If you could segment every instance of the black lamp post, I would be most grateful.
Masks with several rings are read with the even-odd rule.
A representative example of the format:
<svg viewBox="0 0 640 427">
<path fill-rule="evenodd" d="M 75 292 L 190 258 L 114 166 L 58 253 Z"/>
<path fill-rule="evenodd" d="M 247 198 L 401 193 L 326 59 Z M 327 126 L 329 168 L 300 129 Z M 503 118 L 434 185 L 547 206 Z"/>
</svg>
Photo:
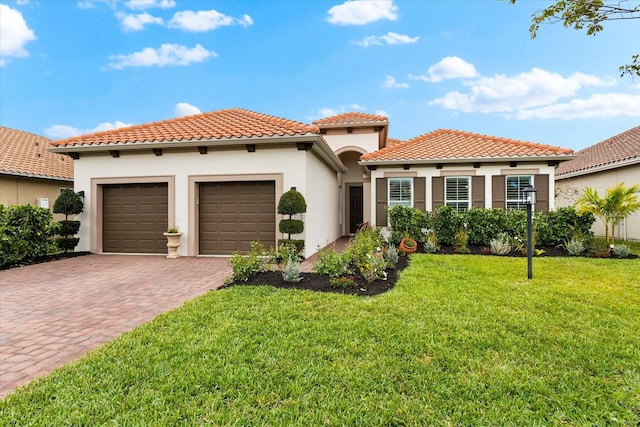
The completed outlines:
<svg viewBox="0 0 640 427">
<path fill-rule="evenodd" d="M 536 195 L 537 191 L 533 186 L 528 186 L 522 191 L 527 208 L 527 255 L 528 275 L 528 279 L 531 280 L 533 276 L 532 271 L 532 261 L 533 251 L 532 236 L 533 232 L 532 227 L 532 209 L 536 202 Z"/>
</svg>

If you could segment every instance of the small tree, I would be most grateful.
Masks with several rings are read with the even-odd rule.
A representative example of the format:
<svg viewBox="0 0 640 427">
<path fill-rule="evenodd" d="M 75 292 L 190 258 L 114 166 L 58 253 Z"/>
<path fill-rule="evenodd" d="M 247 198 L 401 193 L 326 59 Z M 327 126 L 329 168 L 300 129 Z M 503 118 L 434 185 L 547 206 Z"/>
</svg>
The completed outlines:
<svg viewBox="0 0 640 427">
<path fill-rule="evenodd" d="M 613 238 L 615 225 L 629 215 L 640 209 L 640 205 L 636 193 L 640 193 L 640 185 L 634 185 L 630 187 L 626 187 L 622 181 L 616 185 L 607 189 L 604 197 L 600 198 L 597 190 L 589 187 L 585 188 L 583 195 L 577 200 L 576 205 L 580 212 L 590 212 L 604 223 L 605 227 L 605 236 L 607 243 L 609 240 L 609 225 L 611 229 L 612 240 Z"/>
<path fill-rule="evenodd" d="M 279 224 L 279 231 L 288 236 L 285 242 L 281 241 L 283 243 L 295 244 L 298 250 L 301 251 L 303 246 L 303 241 L 295 241 L 291 239 L 292 234 L 301 234 L 304 230 L 304 222 L 300 219 L 294 219 L 293 215 L 301 214 L 306 212 L 307 208 L 306 202 L 303 195 L 294 189 L 291 189 L 283 194 L 280 199 L 278 204 L 277 211 L 279 214 L 288 215 L 288 218 L 282 219 Z"/>
<path fill-rule="evenodd" d="M 67 219 L 69 215 L 76 215 L 83 212 L 84 204 L 81 198 L 72 190 L 68 189 L 64 189 L 55 201 L 53 208 L 53 213 L 65 214 L 65 220 L 59 222 L 60 226 L 59 235 L 56 239 L 57 244 L 61 250 L 68 251 L 73 250 L 79 241 L 79 238 L 72 237 L 79 232 L 80 225 L 80 221 L 71 220 Z"/>
</svg>

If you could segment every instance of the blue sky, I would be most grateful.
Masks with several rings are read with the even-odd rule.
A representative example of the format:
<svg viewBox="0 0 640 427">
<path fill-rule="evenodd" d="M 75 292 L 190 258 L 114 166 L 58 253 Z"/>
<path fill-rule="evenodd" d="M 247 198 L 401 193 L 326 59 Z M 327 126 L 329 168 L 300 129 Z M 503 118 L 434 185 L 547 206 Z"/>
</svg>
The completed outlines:
<svg viewBox="0 0 640 427">
<path fill-rule="evenodd" d="M 134 1 L 0 0 L 0 124 L 57 139 L 120 126 L 145 123 L 201 112 L 238 107 L 309 123 L 325 116 L 352 110 L 389 116 L 391 136 L 405 140 L 439 128 L 449 128 L 567 147 L 576 151 L 640 124 L 640 80 L 620 76 L 616 67 L 629 62 L 640 37 L 640 21 L 608 22 L 603 33 L 593 36 L 557 25 L 543 25 L 536 40 L 531 40 L 528 30 L 532 14 L 553 2 L 520 0 L 514 5 L 498 1 L 204 1 L 144 0 Z"/>
</svg>

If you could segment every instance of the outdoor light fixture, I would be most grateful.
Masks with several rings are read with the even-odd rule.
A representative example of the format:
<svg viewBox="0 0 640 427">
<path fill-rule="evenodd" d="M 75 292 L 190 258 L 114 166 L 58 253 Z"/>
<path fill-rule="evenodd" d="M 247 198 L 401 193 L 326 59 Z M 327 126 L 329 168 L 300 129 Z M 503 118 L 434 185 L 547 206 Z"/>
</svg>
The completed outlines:
<svg viewBox="0 0 640 427">
<path fill-rule="evenodd" d="M 522 191 L 525 203 L 527 207 L 527 257 L 528 275 L 528 279 L 531 280 L 533 276 L 532 271 L 532 257 L 533 253 L 532 236 L 532 209 L 536 202 L 536 196 L 537 190 L 531 186 L 526 186 Z"/>
<path fill-rule="evenodd" d="M 85 194 L 84 190 L 81 190 L 76 193 L 79 197 L 80 197 L 84 199 L 85 198 Z"/>
</svg>

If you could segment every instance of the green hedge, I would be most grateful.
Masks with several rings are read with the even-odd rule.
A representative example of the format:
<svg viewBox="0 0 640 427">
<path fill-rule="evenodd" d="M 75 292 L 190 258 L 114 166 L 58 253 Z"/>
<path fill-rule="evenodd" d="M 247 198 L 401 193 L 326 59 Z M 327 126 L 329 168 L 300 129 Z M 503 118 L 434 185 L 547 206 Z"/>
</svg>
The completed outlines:
<svg viewBox="0 0 640 427">
<path fill-rule="evenodd" d="M 21 261 L 35 258 L 56 251 L 56 247 L 53 238 L 57 231 L 57 224 L 52 222 L 52 215 L 50 210 L 29 205 L 19 206 L 5 206 L 0 204 L 0 265 L 10 265 Z"/>
<path fill-rule="evenodd" d="M 489 247 L 491 240 L 503 233 L 513 237 L 524 237 L 526 233 L 526 212 L 517 210 L 473 208 L 463 213 L 456 213 L 450 206 L 442 206 L 437 208 L 432 212 L 424 212 L 417 209 L 403 206 L 398 206 L 388 210 L 390 224 L 393 230 L 391 241 L 407 236 L 421 242 L 425 241 L 424 234 L 425 230 L 431 230 L 435 232 L 440 245 L 453 245 L 455 241 L 455 235 L 460 228 L 464 227 L 468 233 L 469 245 Z M 571 206 L 548 212 L 536 212 L 534 216 L 534 224 L 536 236 L 536 244 L 540 246 L 554 246 L 563 244 L 571 239 L 575 234 L 587 239 L 593 238 L 591 227 L 596 220 L 591 213 L 580 214 Z"/>
</svg>

